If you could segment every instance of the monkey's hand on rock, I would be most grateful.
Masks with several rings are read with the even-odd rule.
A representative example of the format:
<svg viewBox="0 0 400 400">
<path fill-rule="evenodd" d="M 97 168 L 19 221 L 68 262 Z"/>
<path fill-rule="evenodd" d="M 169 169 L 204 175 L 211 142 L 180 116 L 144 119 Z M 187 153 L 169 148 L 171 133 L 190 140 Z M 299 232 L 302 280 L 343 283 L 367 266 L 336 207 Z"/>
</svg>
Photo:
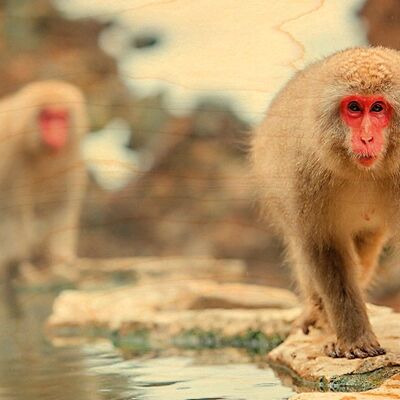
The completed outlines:
<svg viewBox="0 0 400 400">
<path fill-rule="evenodd" d="M 317 327 L 318 321 L 318 317 L 317 313 L 312 313 L 307 310 L 300 315 L 300 317 L 295 320 L 292 326 L 292 333 L 293 333 L 299 329 L 305 334 L 308 335 L 311 327 Z"/>
<path fill-rule="evenodd" d="M 307 307 L 302 313 L 294 322 L 292 328 L 292 332 L 293 332 L 299 329 L 305 334 L 308 335 L 310 331 L 310 328 L 314 328 L 319 329 L 325 331 L 330 331 L 330 329 L 324 309 L 317 305 L 313 305 Z"/>
<path fill-rule="evenodd" d="M 324 349 L 326 355 L 333 358 L 348 358 L 346 359 L 363 358 L 372 357 L 382 355 L 386 353 L 384 349 L 381 347 L 374 334 L 368 333 L 359 338 L 355 341 L 351 343 L 345 343 L 344 341 L 338 340 L 336 342 L 332 342 L 326 345 Z"/>
</svg>

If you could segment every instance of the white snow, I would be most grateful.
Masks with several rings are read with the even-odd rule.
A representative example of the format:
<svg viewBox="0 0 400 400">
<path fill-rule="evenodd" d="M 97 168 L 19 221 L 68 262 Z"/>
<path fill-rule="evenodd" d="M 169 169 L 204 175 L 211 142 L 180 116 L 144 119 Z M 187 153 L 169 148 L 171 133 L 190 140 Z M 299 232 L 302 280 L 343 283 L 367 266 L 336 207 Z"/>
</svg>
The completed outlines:
<svg viewBox="0 0 400 400">
<path fill-rule="evenodd" d="M 137 94 L 143 96 L 163 91 L 167 93 L 165 106 L 177 114 L 189 113 L 200 98 L 212 95 L 229 100 L 240 115 L 250 123 L 259 121 L 273 96 L 292 75 L 295 71 L 310 62 L 344 48 L 366 44 L 365 32 L 356 14 L 365 0 L 140 0 L 55 0 L 57 6 L 72 18 L 93 16 L 103 20 L 112 20 L 116 23 L 102 34 L 99 42 L 107 52 L 117 58 L 121 75 Z M 134 175 L 138 165 L 136 155 L 125 146 L 129 129 L 123 121 L 113 121 L 100 132 L 93 133 L 85 140 L 83 148 L 89 166 L 100 185 L 111 190 L 118 190 Z M 152 48 L 133 49 L 128 45 L 134 36 L 148 32 L 159 34 L 161 42 Z"/>
<path fill-rule="evenodd" d="M 98 184 L 102 187 L 108 190 L 118 190 L 124 187 L 137 173 L 139 165 L 137 153 L 127 147 L 131 135 L 129 125 L 125 120 L 119 119 L 114 119 L 107 124 L 103 129 L 88 134 L 83 141 L 82 148 L 83 157 L 89 170 Z"/>
<path fill-rule="evenodd" d="M 230 99 L 244 118 L 251 122 L 257 122 L 275 93 L 297 69 L 312 61 L 341 49 L 366 43 L 364 31 L 356 15 L 364 0 L 194 0 L 56 0 L 57 5 L 72 17 L 95 16 L 104 20 L 115 20 L 118 25 L 103 35 L 102 42 L 105 49 L 119 58 L 121 74 L 137 93 L 144 95 L 168 89 L 167 106 L 177 113 L 187 113 L 200 97 L 210 94 Z M 126 35 L 149 31 L 162 33 L 161 45 L 145 50 L 134 49 L 127 51 Z"/>
</svg>

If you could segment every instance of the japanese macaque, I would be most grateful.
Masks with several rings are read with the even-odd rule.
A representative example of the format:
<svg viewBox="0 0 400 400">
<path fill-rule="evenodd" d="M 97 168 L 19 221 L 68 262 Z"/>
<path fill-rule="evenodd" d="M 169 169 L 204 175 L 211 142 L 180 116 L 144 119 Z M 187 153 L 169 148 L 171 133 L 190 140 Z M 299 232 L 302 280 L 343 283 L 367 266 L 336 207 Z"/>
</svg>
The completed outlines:
<svg viewBox="0 0 400 400">
<path fill-rule="evenodd" d="M 332 357 L 361 358 L 384 354 L 384 350 L 380 345 L 370 325 L 362 292 L 371 281 L 382 249 L 388 242 L 398 243 L 400 232 L 400 52 L 383 48 L 354 48 L 337 53 L 298 72 L 274 99 L 264 120 L 254 132 L 251 155 L 253 170 L 267 217 L 284 239 L 290 262 L 294 265 L 297 278 L 305 303 L 304 313 L 299 323 L 305 334 L 312 325 L 323 324 L 337 336 L 334 342 L 325 344 L 325 353 Z"/>
<path fill-rule="evenodd" d="M 1 272 L 14 271 L 17 266 L 24 262 L 36 264 L 42 267 L 51 266 L 58 263 L 71 263 L 75 259 L 80 209 L 86 182 L 86 174 L 80 155 L 80 141 L 87 129 L 87 117 L 85 103 L 82 93 L 75 86 L 59 81 L 45 81 L 27 85 L 15 94 L 2 100 L 0 104 L 0 252 Z"/>
</svg>

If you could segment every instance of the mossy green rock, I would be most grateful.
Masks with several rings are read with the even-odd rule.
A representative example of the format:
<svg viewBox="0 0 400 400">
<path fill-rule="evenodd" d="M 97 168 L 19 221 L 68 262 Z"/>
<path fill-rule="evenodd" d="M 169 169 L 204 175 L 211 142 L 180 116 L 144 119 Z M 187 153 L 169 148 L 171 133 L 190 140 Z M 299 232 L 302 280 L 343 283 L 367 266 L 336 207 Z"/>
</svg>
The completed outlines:
<svg viewBox="0 0 400 400">
<path fill-rule="evenodd" d="M 280 344 L 289 333 L 292 322 L 299 313 L 299 309 L 283 310 L 272 309 L 252 310 L 232 310 L 211 309 L 207 310 L 166 311 L 153 314 L 142 315 L 134 320 L 124 322 L 113 334 L 113 343 L 125 350 L 131 350 L 140 352 L 144 347 L 151 351 L 170 349 L 195 350 L 232 348 L 243 349 L 252 355 L 264 355 Z M 138 334 L 141 340 L 138 341 Z"/>
<path fill-rule="evenodd" d="M 385 381 L 379 388 L 374 389 L 363 392 L 353 393 L 336 393 L 332 392 L 328 393 L 306 393 L 298 394 L 290 398 L 290 400 L 371 400 L 375 399 L 384 400 L 398 400 L 400 397 L 400 375 L 396 374 L 390 378 Z M 361 377 L 362 380 L 365 380 L 365 377 Z"/>
</svg>

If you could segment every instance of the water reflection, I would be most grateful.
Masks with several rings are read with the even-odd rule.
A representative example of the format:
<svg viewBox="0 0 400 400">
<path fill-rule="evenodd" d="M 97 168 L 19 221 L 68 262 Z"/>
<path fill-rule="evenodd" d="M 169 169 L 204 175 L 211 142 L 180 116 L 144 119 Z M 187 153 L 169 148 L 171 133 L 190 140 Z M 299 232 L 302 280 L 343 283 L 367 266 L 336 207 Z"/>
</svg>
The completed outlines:
<svg viewBox="0 0 400 400">
<path fill-rule="evenodd" d="M 19 298 L 19 303 L 24 312 L 17 318 L 9 309 L 10 303 L 0 303 L 0 400 L 117 400 L 140 399 L 186 400 L 215 399 L 287 399 L 293 391 L 281 385 L 270 370 L 260 369 L 250 364 L 208 365 L 199 364 L 189 357 L 172 357 L 125 360 L 106 342 L 64 347 L 55 347 L 46 340 L 43 331 L 43 324 L 50 311 L 53 296 L 49 294 L 23 293 Z"/>
</svg>

